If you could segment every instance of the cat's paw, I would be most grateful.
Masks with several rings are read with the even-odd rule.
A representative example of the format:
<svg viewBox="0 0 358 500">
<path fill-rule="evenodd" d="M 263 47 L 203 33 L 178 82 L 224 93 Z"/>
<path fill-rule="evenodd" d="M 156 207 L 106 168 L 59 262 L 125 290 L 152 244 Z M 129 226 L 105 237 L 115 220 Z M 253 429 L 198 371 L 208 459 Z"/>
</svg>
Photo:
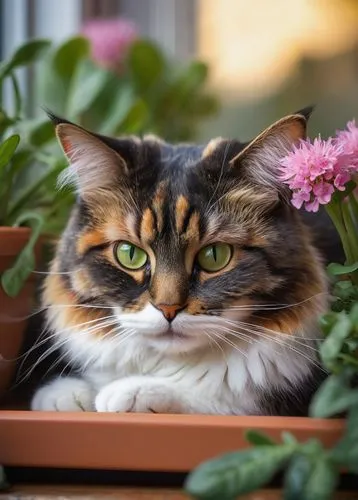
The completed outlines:
<svg viewBox="0 0 358 500">
<path fill-rule="evenodd" d="M 90 411 L 94 411 L 94 393 L 88 383 L 81 379 L 72 377 L 61 377 L 50 382 L 37 390 L 31 402 L 31 410 L 40 411 L 67 411 L 71 412 Z"/>
<path fill-rule="evenodd" d="M 141 412 L 146 413 L 150 412 L 155 413 L 183 413 L 182 405 L 175 393 L 172 386 L 168 384 L 163 380 L 152 377 L 141 377 L 130 377 L 116 381 L 104 387 L 98 394 L 95 400 L 95 407 L 98 412 Z"/>
</svg>

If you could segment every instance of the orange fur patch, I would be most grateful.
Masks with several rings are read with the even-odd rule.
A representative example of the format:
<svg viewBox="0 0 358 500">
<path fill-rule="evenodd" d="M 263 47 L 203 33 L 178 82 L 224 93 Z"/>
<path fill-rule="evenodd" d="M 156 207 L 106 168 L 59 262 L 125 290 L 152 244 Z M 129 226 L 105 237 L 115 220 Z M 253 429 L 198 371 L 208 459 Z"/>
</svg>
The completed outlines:
<svg viewBox="0 0 358 500">
<path fill-rule="evenodd" d="M 102 245 L 107 241 L 103 230 L 95 229 L 85 232 L 78 237 L 76 245 L 76 249 L 78 254 L 82 256 L 91 248 Z"/>
<path fill-rule="evenodd" d="M 164 221 L 163 214 L 163 206 L 165 199 L 165 195 L 167 187 L 167 183 L 166 181 L 162 181 L 158 186 L 157 190 L 154 196 L 152 205 L 156 215 L 157 221 L 157 229 L 159 233 L 163 230 Z"/>
<path fill-rule="evenodd" d="M 98 308 L 82 307 L 77 302 L 77 298 L 76 294 L 66 288 L 63 278 L 58 275 L 51 275 L 46 278 L 45 287 L 43 294 L 43 307 L 50 306 L 51 308 L 50 312 L 52 317 L 56 316 L 56 322 L 58 330 L 69 328 L 78 330 L 79 334 L 86 326 L 92 327 L 93 335 L 99 336 L 103 336 L 110 332 L 111 327 L 101 326 L 101 319 L 105 319 L 108 313 Z M 98 319 L 98 328 L 95 327 Z"/>
<path fill-rule="evenodd" d="M 205 307 L 203 302 L 198 299 L 193 299 L 189 301 L 187 307 L 185 311 L 186 312 L 189 314 L 194 314 L 192 315 L 203 313 L 205 312 Z"/>
<path fill-rule="evenodd" d="M 142 240 L 149 244 L 154 240 L 156 235 L 155 220 L 154 215 L 150 208 L 148 208 L 144 211 L 143 216 L 141 221 L 140 230 L 140 236 Z"/>
<path fill-rule="evenodd" d="M 196 242 L 198 242 L 200 238 L 199 231 L 200 216 L 198 212 L 193 212 L 190 218 L 187 229 L 184 236 L 185 240 L 190 240 Z"/>
<path fill-rule="evenodd" d="M 177 198 L 175 210 L 176 220 L 176 229 L 178 233 L 182 233 L 183 226 L 187 213 L 189 209 L 189 203 L 187 199 L 182 195 L 181 195 Z"/>
</svg>

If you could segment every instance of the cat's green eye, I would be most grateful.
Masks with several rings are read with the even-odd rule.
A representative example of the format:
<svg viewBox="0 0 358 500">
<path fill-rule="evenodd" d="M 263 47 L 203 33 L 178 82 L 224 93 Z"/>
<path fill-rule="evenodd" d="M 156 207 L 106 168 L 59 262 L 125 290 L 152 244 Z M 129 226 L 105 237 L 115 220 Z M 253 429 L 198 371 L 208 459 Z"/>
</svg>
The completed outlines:
<svg viewBox="0 0 358 500">
<path fill-rule="evenodd" d="M 148 259 L 148 255 L 144 250 L 129 242 L 120 242 L 115 248 L 114 252 L 116 258 L 121 265 L 126 268 L 132 270 L 136 270 L 142 268 L 146 263 Z"/>
<path fill-rule="evenodd" d="M 209 245 L 201 249 L 198 254 L 197 259 L 198 263 L 202 269 L 208 272 L 216 272 L 222 269 L 227 266 L 231 259 L 232 253 L 232 248 L 229 244 L 221 243 L 214 243 L 216 244 Z"/>
</svg>

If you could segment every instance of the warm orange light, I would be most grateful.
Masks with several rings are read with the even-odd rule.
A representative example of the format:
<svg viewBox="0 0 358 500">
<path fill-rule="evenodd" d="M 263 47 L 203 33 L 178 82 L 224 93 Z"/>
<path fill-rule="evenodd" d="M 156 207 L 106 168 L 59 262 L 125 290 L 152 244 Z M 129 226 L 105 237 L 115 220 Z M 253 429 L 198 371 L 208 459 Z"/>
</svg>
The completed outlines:
<svg viewBox="0 0 358 500">
<path fill-rule="evenodd" d="M 358 39 L 358 9 L 355 2 L 342 0 L 199 0 L 199 32 L 198 41 L 199 55 L 212 66 L 212 83 L 227 91 L 234 91 L 237 97 L 247 98 L 251 96 L 270 94 L 278 89 L 292 73 L 297 64 L 303 56 L 322 58 L 329 57 L 352 48 Z"/>
</svg>

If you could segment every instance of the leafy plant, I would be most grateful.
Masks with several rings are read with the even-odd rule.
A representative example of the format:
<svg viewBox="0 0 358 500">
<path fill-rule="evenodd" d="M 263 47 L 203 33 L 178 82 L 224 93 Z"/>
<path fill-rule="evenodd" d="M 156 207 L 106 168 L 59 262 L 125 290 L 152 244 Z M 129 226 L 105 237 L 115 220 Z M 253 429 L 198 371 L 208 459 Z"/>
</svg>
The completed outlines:
<svg viewBox="0 0 358 500">
<path fill-rule="evenodd" d="M 0 106 L 0 225 L 16 227 L 25 225 L 33 229 L 27 244 L 18 256 L 12 268 L 4 272 L 1 277 L 1 284 L 5 292 L 10 296 L 16 296 L 21 289 L 24 282 L 33 270 L 35 265 L 34 248 L 40 234 L 47 231 L 51 228 L 50 217 L 55 197 L 60 196 L 63 209 L 66 196 L 65 192 L 57 195 L 53 187 L 48 188 L 50 179 L 55 183 L 55 178 L 59 171 L 64 168 L 65 162 L 61 159 L 58 150 L 57 155 L 45 151 L 44 146 L 46 142 L 54 137 L 53 132 L 45 137 L 41 132 L 37 122 L 24 119 L 25 102 L 20 93 L 16 70 L 21 67 L 36 63 L 44 56 L 52 44 L 46 40 L 34 40 L 18 48 L 12 56 L 0 65 L 0 92 L 4 84 L 10 81 L 15 109 L 11 112 Z"/>
<path fill-rule="evenodd" d="M 74 200 L 73 192 L 56 190 L 56 179 L 65 166 L 65 160 L 55 140 L 53 125 L 47 117 L 30 119 L 25 116 L 25 109 L 28 104 L 21 95 L 16 70 L 21 67 L 36 63 L 33 69 L 35 80 L 35 96 L 31 96 L 31 101 L 43 105 L 62 116 L 92 130 L 105 134 L 112 135 L 152 132 L 171 140 L 193 139 L 199 121 L 217 110 L 217 101 L 212 95 L 204 92 L 203 87 L 207 78 L 207 67 L 197 60 L 184 67 L 180 67 L 173 61 L 168 60 L 157 46 L 149 41 L 138 40 L 131 45 L 120 74 L 97 65 L 90 57 L 90 41 L 77 35 L 55 48 L 49 40 L 34 40 L 18 48 L 11 57 L 0 65 L 0 90 L 9 80 L 13 93 L 14 109 L 11 113 L 0 105 L 0 226 L 14 226 L 25 225 L 32 228 L 32 235 L 27 245 L 18 256 L 13 267 L 2 274 L 0 283 L 7 295 L 16 296 L 34 267 L 34 248 L 39 234 L 57 235 L 64 227 Z"/>
<path fill-rule="evenodd" d="M 165 56 L 158 46 L 148 40 L 138 40 L 132 43 L 119 73 L 100 66 L 90 59 L 90 42 L 84 38 L 76 36 L 59 47 L 52 50 L 39 73 L 38 88 L 43 104 L 53 111 L 90 129 L 109 135 L 153 133 L 173 141 L 194 139 L 199 122 L 217 111 L 218 103 L 216 98 L 203 90 L 208 74 L 208 67 L 200 61 L 193 61 L 185 66 L 179 65 Z"/>
</svg>

